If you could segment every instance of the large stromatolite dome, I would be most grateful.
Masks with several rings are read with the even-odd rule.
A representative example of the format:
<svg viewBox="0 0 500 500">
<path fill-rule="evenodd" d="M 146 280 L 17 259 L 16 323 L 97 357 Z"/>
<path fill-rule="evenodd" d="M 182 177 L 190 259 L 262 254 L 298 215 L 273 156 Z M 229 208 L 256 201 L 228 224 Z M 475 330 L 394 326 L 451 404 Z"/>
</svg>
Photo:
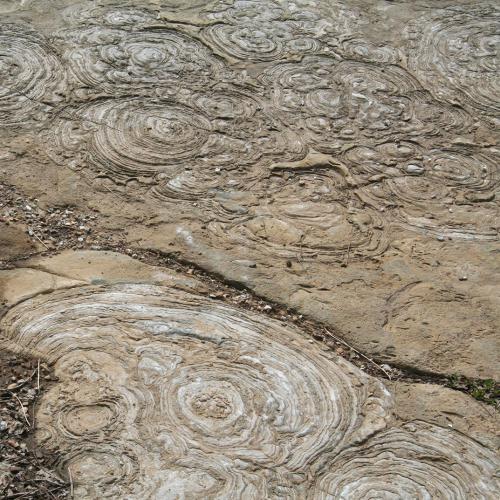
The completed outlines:
<svg viewBox="0 0 500 500">
<path fill-rule="evenodd" d="M 382 385 L 346 362 L 309 343 L 296 332 L 269 321 L 173 289 L 143 284 L 121 284 L 105 286 L 85 286 L 35 297 L 11 309 L 1 323 L 11 347 L 53 361 L 62 384 L 54 386 L 42 400 L 37 420 L 40 442 L 62 454 L 61 467 L 70 467 L 79 497 L 116 496 L 131 498 L 165 498 L 169 491 L 188 498 L 266 498 L 280 491 L 297 492 L 305 481 L 311 464 L 326 452 L 333 453 L 385 427 L 389 397 Z"/>
<path fill-rule="evenodd" d="M 115 178 L 127 178 L 137 176 L 148 176 L 173 170 L 183 162 L 195 159 L 201 155 L 206 147 L 211 130 L 211 123 L 207 117 L 177 103 L 152 101 L 148 102 L 136 99 L 102 101 L 96 105 L 85 105 L 68 112 L 66 117 L 56 122 L 51 132 L 54 146 L 51 150 L 51 156 L 59 163 L 65 163 L 71 151 L 70 166 L 79 167 L 88 164 L 106 172 Z"/>
<path fill-rule="evenodd" d="M 62 82 L 62 72 L 58 60 L 52 52 L 46 40 L 36 32 L 29 28 L 22 25 L 8 24 L 0 24 L 0 124 L 7 126 L 21 124 L 41 120 L 51 108 L 47 102 L 55 98 L 54 92 L 58 83 Z"/>
<path fill-rule="evenodd" d="M 497 458 L 492 452 L 470 439 L 457 432 L 417 421 L 381 433 L 357 447 L 351 448 L 340 454 L 328 467 L 331 471 L 322 478 L 310 498 L 326 500 L 349 499 L 361 500 L 374 498 L 387 500 L 398 499 L 454 499 L 458 500 L 479 499 L 494 499 L 500 486 L 496 477 L 499 465 Z"/>
<path fill-rule="evenodd" d="M 408 57 L 408 67 L 414 72 L 427 88 L 440 98 L 444 98 L 452 102 L 457 102 L 492 114 L 499 113 L 498 97 L 500 93 L 500 82 L 498 74 L 498 52 L 500 40 L 500 10 L 490 6 L 472 8 L 468 6 L 440 10 L 416 21 L 407 27 L 406 33 L 411 42 Z"/>
</svg>

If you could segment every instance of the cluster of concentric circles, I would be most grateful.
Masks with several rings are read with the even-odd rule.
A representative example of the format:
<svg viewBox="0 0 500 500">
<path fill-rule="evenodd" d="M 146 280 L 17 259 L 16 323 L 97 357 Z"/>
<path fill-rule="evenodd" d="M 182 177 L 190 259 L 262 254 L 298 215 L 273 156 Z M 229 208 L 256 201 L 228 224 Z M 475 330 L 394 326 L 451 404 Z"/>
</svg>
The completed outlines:
<svg viewBox="0 0 500 500">
<path fill-rule="evenodd" d="M 479 6 L 472 8 L 468 6 L 439 10 L 416 21 L 407 27 L 406 34 L 411 42 L 408 54 L 408 66 L 433 93 L 442 98 L 481 110 L 493 115 L 499 112 L 498 97 L 500 91 L 500 80 L 498 74 L 498 50 L 500 11 L 492 6 Z"/>
<path fill-rule="evenodd" d="M 294 35 L 294 27 L 284 22 L 272 22 L 267 25 L 259 23 L 242 25 L 218 24 L 209 27 L 204 30 L 204 39 L 222 55 L 238 60 L 270 61 L 282 59 L 291 54 L 303 54 L 315 52 L 319 49 L 319 42 L 313 38 L 305 36 L 298 37 Z"/>
<path fill-rule="evenodd" d="M 232 241 L 237 244 L 283 258 L 302 260 L 335 261 L 345 259 L 347 254 L 352 258 L 359 256 L 376 255 L 383 252 L 387 245 L 383 222 L 375 211 L 362 207 L 358 200 L 350 194 L 345 178 L 333 169 L 298 173 L 289 180 L 281 178 L 266 186 L 265 195 L 257 204 L 250 205 L 241 220 L 210 223 L 209 228 L 214 238 Z"/>
<path fill-rule="evenodd" d="M 385 209 L 397 202 L 396 217 L 409 229 L 430 235 L 472 240 L 498 240 L 497 210 L 493 203 L 487 203 L 493 200 L 500 181 L 497 171 L 497 157 L 490 152 L 480 151 L 471 152 L 463 149 L 444 149 L 424 151 L 411 145 L 396 148 L 394 144 L 389 143 L 375 148 L 354 148 L 346 153 L 347 158 L 356 162 L 358 171 L 362 174 L 382 173 L 387 177 L 381 181 L 360 189 L 359 193 L 365 202 L 378 209 Z M 470 205 L 478 200 L 483 202 L 481 218 L 470 210 Z M 392 158 L 385 153 L 389 150 L 400 152 L 398 156 Z M 384 153 L 382 161 L 380 154 Z"/>
<path fill-rule="evenodd" d="M 175 99 L 153 99 L 137 98 L 107 99 L 66 109 L 62 117 L 57 117 L 42 135 L 48 153 L 55 162 L 77 169 L 89 166 L 97 173 L 104 173 L 117 182 L 124 182 L 132 178 L 140 178 L 153 186 L 152 193 L 155 198 L 166 201 L 177 199 L 201 199 L 210 197 L 210 192 L 232 182 L 231 173 L 237 169 L 239 182 L 247 181 L 252 176 L 251 167 L 260 162 L 270 162 L 276 158 L 294 159 L 304 154 L 305 144 L 297 134 L 279 127 L 271 117 L 262 110 L 263 105 L 257 98 L 231 88 L 226 92 L 203 93 L 186 91 L 177 95 Z"/>
<path fill-rule="evenodd" d="M 318 150 L 324 152 L 337 152 L 345 143 L 361 140 L 365 143 L 371 143 L 388 138 L 402 138 L 440 135 L 443 130 L 459 132 L 468 130 L 473 122 L 465 111 L 435 101 L 420 85 L 417 80 L 401 67 L 387 64 L 382 66 L 374 63 L 347 61 L 340 62 L 327 56 L 307 56 L 299 63 L 280 63 L 268 69 L 262 76 L 263 83 L 271 87 L 273 101 L 277 109 L 286 113 L 289 125 L 304 130 L 312 145 Z"/>
<path fill-rule="evenodd" d="M 37 33 L 30 28 L 23 25 L 0 24 L 0 124 L 7 126 L 18 125 L 39 120 L 50 108 L 46 103 L 51 99 L 49 92 L 54 91 L 58 83 L 62 82 L 62 71 L 58 61 L 51 51 L 48 43 Z"/>
<path fill-rule="evenodd" d="M 117 179 L 125 179 L 133 177 L 175 172 L 176 168 L 209 152 L 204 149 L 207 145 L 212 126 L 208 118 L 192 109 L 177 103 L 137 99 L 114 99 L 93 105 L 83 105 L 69 112 L 66 118 L 57 121 L 49 132 L 55 143 L 51 150 L 52 157 L 59 162 L 67 162 L 68 152 L 72 153 L 71 160 L 75 166 L 91 165 Z"/>
<path fill-rule="evenodd" d="M 1 322 L 12 347 L 53 361 L 61 383 L 44 396 L 38 418 L 39 441 L 62 454 L 62 467 L 69 467 L 77 479 L 80 496 L 115 495 L 139 498 L 150 490 L 167 491 L 173 481 L 177 494 L 230 498 L 239 488 L 254 492 L 250 498 L 268 497 L 276 481 L 284 488 L 294 489 L 292 479 L 305 482 L 310 465 L 325 453 L 332 453 L 385 427 L 390 399 L 382 385 L 344 361 L 303 340 L 299 334 L 275 323 L 172 289 L 153 285 L 123 284 L 98 287 L 86 286 L 33 298 L 13 308 Z"/>
<path fill-rule="evenodd" d="M 63 58 L 77 83 L 86 86 L 115 94 L 132 88 L 154 89 L 158 86 L 166 86 L 174 84 L 188 84 L 192 87 L 203 87 L 212 79 L 220 76 L 224 67 L 209 50 L 199 42 L 174 30 L 150 29 L 136 30 L 132 31 L 104 26 L 87 27 L 63 32 L 57 36 L 63 52 Z"/>
<path fill-rule="evenodd" d="M 135 28 L 143 24 L 155 21 L 156 17 L 156 12 L 148 8 L 131 7 L 123 6 L 117 7 L 91 6 L 84 4 L 76 3 L 62 10 L 62 15 L 69 25 L 100 25 L 124 28 L 124 27 Z"/>
<path fill-rule="evenodd" d="M 291 55 L 301 55 L 318 51 L 322 44 L 313 36 L 318 28 L 319 19 L 317 13 L 310 10 L 305 10 L 303 6 L 299 8 L 290 4 L 286 6 L 276 2 L 256 1 L 237 1 L 229 7 L 209 14 L 208 18 L 213 24 L 205 28 L 202 33 L 204 40 L 216 51 L 225 58 L 234 61 L 250 60 L 257 62 L 269 62 L 286 58 Z"/>
</svg>

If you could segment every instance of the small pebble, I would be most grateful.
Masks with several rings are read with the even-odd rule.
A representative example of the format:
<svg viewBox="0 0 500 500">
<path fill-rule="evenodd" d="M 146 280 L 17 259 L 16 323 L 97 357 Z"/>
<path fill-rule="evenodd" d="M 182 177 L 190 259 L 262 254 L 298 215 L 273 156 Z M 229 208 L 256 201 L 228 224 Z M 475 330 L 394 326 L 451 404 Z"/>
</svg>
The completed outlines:
<svg viewBox="0 0 500 500">
<path fill-rule="evenodd" d="M 424 172 L 424 168 L 422 166 L 414 164 L 410 164 L 405 167 L 406 172 L 412 174 L 421 174 Z"/>
</svg>

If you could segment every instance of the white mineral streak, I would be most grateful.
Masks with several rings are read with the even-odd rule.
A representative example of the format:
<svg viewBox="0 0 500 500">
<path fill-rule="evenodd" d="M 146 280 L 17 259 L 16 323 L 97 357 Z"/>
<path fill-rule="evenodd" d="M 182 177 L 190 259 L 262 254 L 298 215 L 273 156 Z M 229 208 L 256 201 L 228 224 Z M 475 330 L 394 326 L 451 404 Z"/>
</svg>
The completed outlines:
<svg viewBox="0 0 500 500">
<path fill-rule="evenodd" d="M 316 461 L 364 439 L 386 426 L 391 398 L 382 385 L 347 362 L 305 341 L 297 332 L 270 321 L 172 289 L 152 285 L 124 284 L 98 287 L 88 286 L 41 295 L 17 305 L 3 318 L 2 327 L 12 348 L 42 357 L 55 364 L 59 382 L 42 399 L 37 418 L 39 444 L 62 453 L 61 469 L 70 468 L 78 497 L 175 498 L 269 498 L 278 490 L 294 495 L 307 485 L 310 468 Z"/>
</svg>

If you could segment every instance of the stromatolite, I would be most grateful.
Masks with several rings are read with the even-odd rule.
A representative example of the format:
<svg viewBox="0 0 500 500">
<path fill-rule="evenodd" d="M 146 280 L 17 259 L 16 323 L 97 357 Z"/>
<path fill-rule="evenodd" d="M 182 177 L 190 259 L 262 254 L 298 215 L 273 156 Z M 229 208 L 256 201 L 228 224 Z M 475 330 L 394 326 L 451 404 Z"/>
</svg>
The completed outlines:
<svg viewBox="0 0 500 500">
<path fill-rule="evenodd" d="M 261 163 L 266 164 L 277 158 L 288 159 L 299 158 L 305 154 L 305 145 L 299 135 L 283 127 L 266 110 L 258 97 L 228 85 L 213 93 L 193 92 L 183 88 L 172 89 L 172 97 L 151 99 L 137 98 L 109 99 L 65 109 L 64 116 L 55 118 L 50 128 L 41 135 L 41 142 L 48 145 L 48 153 L 57 163 L 76 169 L 91 167 L 96 172 L 103 172 L 118 183 L 134 178 L 141 178 L 154 185 L 152 192 L 155 198 L 166 201 L 173 199 L 202 199 L 210 196 L 210 190 L 246 183 L 258 174 Z"/>
<path fill-rule="evenodd" d="M 119 92 L 128 94 L 133 85 L 135 93 L 139 89 L 145 90 L 182 83 L 201 88 L 209 83 L 212 79 L 221 78 L 224 68 L 218 60 L 204 45 L 192 38 L 176 31 L 167 29 L 137 29 L 130 31 L 125 28 L 102 26 L 90 27 L 64 31 L 58 35 L 57 42 L 61 47 L 62 57 L 69 69 L 75 84 L 115 95 Z"/>
<path fill-rule="evenodd" d="M 39 443 L 61 452 L 61 468 L 69 467 L 80 497 L 124 496 L 138 498 L 152 495 L 157 498 L 169 491 L 188 497 L 219 498 L 264 498 L 282 491 L 299 492 L 311 464 L 326 452 L 333 453 L 385 427 L 391 398 L 381 384 L 347 362 L 303 340 L 297 332 L 275 323 L 174 289 L 146 284 L 118 284 L 105 286 L 83 286 L 37 296 L 13 307 L 1 322 L 10 346 L 53 362 L 60 381 L 43 398 L 37 419 Z"/>
<path fill-rule="evenodd" d="M 249 248 L 281 258 L 290 258 L 300 261 L 304 260 L 333 261 L 350 257 L 374 255 L 382 253 L 387 245 L 387 238 L 383 221 L 376 212 L 362 207 L 361 200 L 352 193 L 342 172 L 327 166 L 322 168 L 302 171 L 288 179 L 284 176 L 273 178 L 267 183 L 264 195 L 258 203 L 252 203 L 247 206 L 244 214 L 233 220 L 210 223 L 209 228 L 215 241 L 230 241 L 247 249 Z"/>
<path fill-rule="evenodd" d="M 423 422 L 417 421 L 381 433 L 357 447 L 352 448 L 340 454 L 329 466 L 330 470 L 318 483 L 311 498 L 328 500 L 345 499 L 363 500 L 371 498 L 388 499 L 455 499 L 459 500 L 476 499 L 494 499 L 500 486 L 496 476 L 498 472 L 498 461 L 495 454 L 471 439 L 457 432 Z"/>
<path fill-rule="evenodd" d="M 319 56 L 309 56 L 302 59 L 300 63 L 280 63 L 268 69 L 262 76 L 262 82 L 270 87 L 274 104 L 285 115 L 290 126 L 301 130 L 317 150 L 324 152 L 337 152 L 346 144 L 361 140 L 363 144 L 371 144 L 394 138 L 400 140 L 416 136 L 420 140 L 442 134 L 447 131 L 460 132 L 469 130 L 473 121 L 465 111 L 435 101 L 420 85 L 412 75 L 399 66 L 352 61 L 339 61 L 331 57 Z"/>
<path fill-rule="evenodd" d="M 63 71 L 47 40 L 29 26 L 18 24 L 0 24 L 0 124 L 4 126 L 14 126 L 28 123 L 33 124 L 46 118 L 47 112 L 52 110 L 51 104 L 61 99 L 56 95 L 57 87 L 63 82 Z"/>
<path fill-rule="evenodd" d="M 468 6 L 437 10 L 411 23 L 406 29 L 406 35 L 409 40 L 408 66 L 426 86 L 430 90 L 438 97 L 495 115 L 499 111 L 498 100 L 500 93 L 500 82 L 498 74 L 498 56 L 500 27 L 500 10 L 490 5 L 472 7 Z"/>
<path fill-rule="evenodd" d="M 382 163 L 376 162 L 377 167 L 387 178 L 360 190 L 360 195 L 367 203 L 384 210 L 397 207 L 392 213 L 406 228 L 430 235 L 471 240 L 498 240 L 498 209 L 494 200 L 499 181 L 497 167 L 497 156 L 486 151 L 479 150 L 474 152 L 458 148 L 452 148 L 424 151 L 413 148 L 404 148 L 409 153 L 405 158 L 391 160 L 386 154 Z M 373 160 L 377 158 L 377 153 L 373 152 L 367 155 L 367 149 L 360 148 L 368 161 L 358 162 L 356 168 L 373 171 L 375 167 Z M 481 204 L 482 215 L 479 219 L 471 207 L 476 204 Z"/>
</svg>

